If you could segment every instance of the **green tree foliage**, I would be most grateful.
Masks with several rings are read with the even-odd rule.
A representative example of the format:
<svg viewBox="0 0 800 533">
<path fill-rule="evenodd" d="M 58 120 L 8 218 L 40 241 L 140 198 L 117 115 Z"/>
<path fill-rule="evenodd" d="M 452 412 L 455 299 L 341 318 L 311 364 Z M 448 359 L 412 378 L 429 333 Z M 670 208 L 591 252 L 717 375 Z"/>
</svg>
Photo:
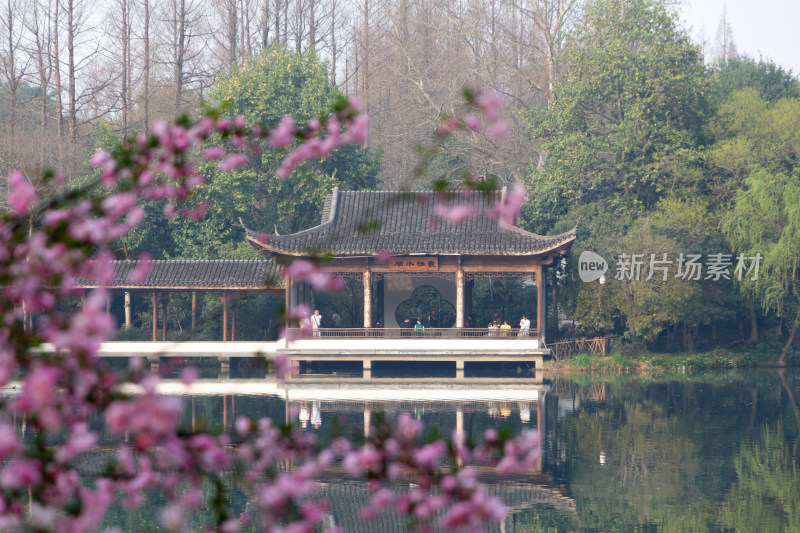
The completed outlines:
<svg viewBox="0 0 800 533">
<path fill-rule="evenodd" d="M 654 205 L 665 192 L 683 186 L 690 166 L 696 161 L 695 148 L 706 109 L 707 82 L 700 52 L 678 24 L 677 14 L 669 9 L 663 0 L 593 0 L 586 4 L 584 23 L 573 32 L 561 60 L 562 79 L 557 88 L 558 99 L 552 108 L 531 114 L 530 121 L 534 134 L 540 138 L 549 155 L 543 169 L 532 169 L 528 180 L 532 186 L 534 204 L 527 214 L 536 227 L 549 227 L 554 219 L 573 206 L 604 199 L 617 209 L 636 210 Z"/>
<path fill-rule="evenodd" d="M 708 152 L 708 160 L 717 177 L 711 184 L 711 190 L 718 199 L 729 201 L 736 192 L 743 187 L 745 178 L 756 169 L 763 169 L 772 172 L 792 172 L 800 160 L 800 98 L 786 98 L 773 103 L 762 98 L 756 89 L 750 88 L 733 93 L 730 98 L 721 104 L 714 119 L 707 128 L 716 141 Z"/>
<path fill-rule="evenodd" d="M 630 221 L 615 221 L 613 212 L 604 213 L 583 209 L 583 213 L 596 213 L 598 217 L 589 219 L 585 225 L 586 234 L 581 247 L 574 249 L 572 267 L 577 267 L 577 258 L 585 248 L 600 254 L 610 263 L 605 277 L 606 283 L 574 281 L 564 288 L 564 310 L 582 325 L 604 332 L 616 332 L 635 342 L 650 342 L 664 334 L 666 350 L 671 350 L 679 332 L 685 349 L 693 350 L 699 326 L 730 320 L 741 305 L 736 291 L 730 280 L 705 279 L 704 273 L 698 281 L 676 277 L 680 254 L 726 253 L 729 246 L 718 230 L 719 218 L 700 200 L 666 198 L 661 200 L 649 214 Z M 640 254 L 641 266 L 637 280 L 635 274 L 624 279 L 615 279 L 621 254 Z M 650 266 L 652 259 L 671 263 L 655 263 L 651 277 Z M 569 277 L 577 280 L 577 273 L 573 271 Z M 659 267 L 667 268 L 666 274 Z"/>
<path fill-rule="evenodd" d="M 757 279 L 745 278 L 742 282 L 744 288 L 759 299 L 765 311 L 773 311 L 780 317 L 786 317 L 793 320 L 789 337 L 785 344 L 779 362 L 783 363 L 800 322 L 800 280 L 798 268 L 800 264 L 800 168 L 791 174 L 770 172 L 766 170 L 758 170 L 745 180 L 746 189 L 738 191 L 733 208 L 725 219 L 723 227 L 735 251 L 746 256 L 763 255 Z"/>
<path fill-rule="evenodd" d="M 348 191 L 375 188 L 379 165 L 377 156 L 367 149 L 352 146 L 338 150 L 328 158 L 306 162 L 297 168 L 289 179 L 280 179 L 275 174 L 284 153 L 265 149 L 260 157 L 253 157 L 250 164 L 231 172 L 220 172 L 216 164 L 205 164 L 202 169 L 209 182 L 197 191 L 195 202 L 207 202 L 209 207 L 206 217 L 198 223 L 183 219 L 176 222 L 177 255 L 186 258 L 238 258 L 251 256 L 253 252 L 244 242 L 238 220 L 240 216 L 248 226 L 271 233 L 275 227 L 280 233 L 291 233 L 319 224 L 324 197 L 337 185 Z M 330 80 L 326 67 L 313 52 L 297 54 L 283 47 L 273 47 L 221 77 L 207 96 L 212 104 L 221 106 L 230 117 L 242 116 L 252 123 L 274 126 L 286 115 L 292 115 L 301 125 L 314 118 L 327 115 L 337 99 L 342 97 Z"/>
<path fill-rule="evenodd" d="M 748 88 L 755 89 L 758 93 L 759 97 L 769 102 L 776 102 L 781 99 L 788 98 L 800 98 L 800 84 L 791 71 L 787 71 L 780 66 L 769 60 L 762 59 L 757 61 L 747 56 L 741 56 L 726 61 L 714 67 L 714 88 L 712 100 L 721 103 L 730 97 L 734 92 Z"/>
</svg>

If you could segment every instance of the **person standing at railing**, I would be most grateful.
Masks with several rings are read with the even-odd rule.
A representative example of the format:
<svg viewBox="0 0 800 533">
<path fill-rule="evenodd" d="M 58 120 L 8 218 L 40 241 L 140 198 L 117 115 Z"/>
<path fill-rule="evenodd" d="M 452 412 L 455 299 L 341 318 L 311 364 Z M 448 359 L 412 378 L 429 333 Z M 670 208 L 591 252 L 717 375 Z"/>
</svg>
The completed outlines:
<svg viewBox="0 0 800 533">
<path fill-rule="evenodd" d="M 511 327 L 507 322 L 505 319 L 500 327 L 500 336 L 505 337 L 509 335 L 511 328 Z"/>
<path fill-rule="evenodd" d="M 416 335 L 421 337 L 422 333 L 423 328 L 424 330 L 424 326 L 422 323 L 420 319 L 417 319 L 415 326 L 414 325 Z"/>
<path fill-rule="evenodd" d="M 520 336 L 526 337 L 529 335 L 530 325 L 530 321 L 525 314 L 522 318 L 520 321 Z"/>
<path fill-rule="evenodd" d="M 437 328 L 439 327 L 439 323 L 437 315 L 435 310 L 431 310 L 428 319 L 429 327 L 432 328 Z"/>
<path fill-rule="evenodd" d="M 313 334 L 314 337 L 320 337 L 320 331 L 322 320 L 322 316 L 317 308 L 311 318 L 311 322 Z"/>
</svg>

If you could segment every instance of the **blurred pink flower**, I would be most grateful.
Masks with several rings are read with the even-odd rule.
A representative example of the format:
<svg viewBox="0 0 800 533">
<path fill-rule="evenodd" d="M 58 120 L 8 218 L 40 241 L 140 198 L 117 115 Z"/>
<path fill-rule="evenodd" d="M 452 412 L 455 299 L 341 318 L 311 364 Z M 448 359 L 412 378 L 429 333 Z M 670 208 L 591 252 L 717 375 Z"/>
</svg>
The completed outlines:
<svg viewBox="0 0 800 533">
<path fill-rule="evenodd" d="M 21 172 L 16 171 L 11 173 L 8 183 L 9 187 L 7 200 L 10 208 L 20 214 L 25 214 L 38 204 L 38 196 L 35 189 Z"/>
<path fill-rule="evenodd" d="M 219 169 L 224 172 L 228 172 L 239 168 L 243 166 L 249 162 L 249 158 L 247 154 L 243 153 L 235 153 L 227 156 L 219 165 Z"/>
<path fill-rule="evenodd" d="M 221 159 L 225 154 L 225 150 L 221 147 L 217 146 L 213 146 L 206 149 L 204 153 L 204 157 L 206 161 L 213 161 Z"/>
</svg>

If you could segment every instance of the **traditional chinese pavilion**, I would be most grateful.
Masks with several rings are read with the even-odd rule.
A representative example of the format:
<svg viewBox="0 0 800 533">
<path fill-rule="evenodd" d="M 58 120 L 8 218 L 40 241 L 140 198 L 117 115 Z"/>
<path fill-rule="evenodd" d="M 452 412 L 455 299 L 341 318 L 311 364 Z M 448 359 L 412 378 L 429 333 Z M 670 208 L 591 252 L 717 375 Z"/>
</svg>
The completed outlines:
<svg viewBox="0 0 800 533">
<path fill-rule="evenodd" d="M 397 308 L 418 286 L 429 285 L 437 289 L 445 300 L 455 303 L 455 330 L 463 330 L 471 305 L 471 292 L 475 278 L 482 276 L 526 277 L 539 286 L 545 279 L 545 268 L 567 253 L 576 237 L 576 229 L 554 236 L 537 235 L 514 226 L 502 229 L 496 217 L 491 216 L 491 207 L 504 199 L 507 190 L 486 193 L 443 195 L 431 192 L 343 191 L 335 189 L 326 197 L 320 225 L 289 235 L 270 235 L 245 228 L 247 240 L 262 254 L 285 263 L 292 259 L 327 254 L 334 259 L 322 264 L 322 269 L 343 277 L 360 279 L 364 289 L 364 328 L 372 328 L 377 316 L 383 317 L 386 330 L 399 327 L 395 317 Z M 539 340 L 539 347 L 543 347 L 545 318 L 545 290 L 538 288 L 535 321 L 529 335 Z M 291 306 L 307 299 L 308 288 L 289 280 L 286 285 L 287 304 Z M 452 224 L 437 215 L 453 208 L 463 209 L 475 214 Z"/>
</svg>

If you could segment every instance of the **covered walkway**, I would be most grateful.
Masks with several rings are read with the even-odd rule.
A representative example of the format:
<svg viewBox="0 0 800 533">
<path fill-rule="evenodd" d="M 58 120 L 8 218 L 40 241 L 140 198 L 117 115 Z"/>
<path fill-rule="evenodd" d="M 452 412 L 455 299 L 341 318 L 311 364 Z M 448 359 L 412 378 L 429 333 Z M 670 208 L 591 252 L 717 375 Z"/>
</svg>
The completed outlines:
<svg viewBox="0 0 800 533">
<path fill-rule="evenodd" d="M 280 266 L 269 260 L 157 260 L 151 262 L 149 274 L 140 280 L 132 280 L 134 274 L 141 265 L 136 261 L 113 261 L 114 281 L 108 288 L 111 292 L 124 293 L 125 327 L 131 327 L 131 294 L 138 292 L 150 295 L 152 311 L 152 341 L 158 341 L 159 319 L 159 303 L 161 308 L 161 341 L 167 341 L 167 306 L 171 295 L 177 293 L 191 293 L 191 329 L 195 330 L 197 323 L 197 293 L 213 294 L 219 297 L 222 305 L 222 341 L 236 340 L 236 309 L 238 300 L 249 294 L 268 293 L 282 297 L 285 289 Z M 81 287 L 88 289 L 96 287 L 92 280 L 78 280 Z"/>
</svg>

